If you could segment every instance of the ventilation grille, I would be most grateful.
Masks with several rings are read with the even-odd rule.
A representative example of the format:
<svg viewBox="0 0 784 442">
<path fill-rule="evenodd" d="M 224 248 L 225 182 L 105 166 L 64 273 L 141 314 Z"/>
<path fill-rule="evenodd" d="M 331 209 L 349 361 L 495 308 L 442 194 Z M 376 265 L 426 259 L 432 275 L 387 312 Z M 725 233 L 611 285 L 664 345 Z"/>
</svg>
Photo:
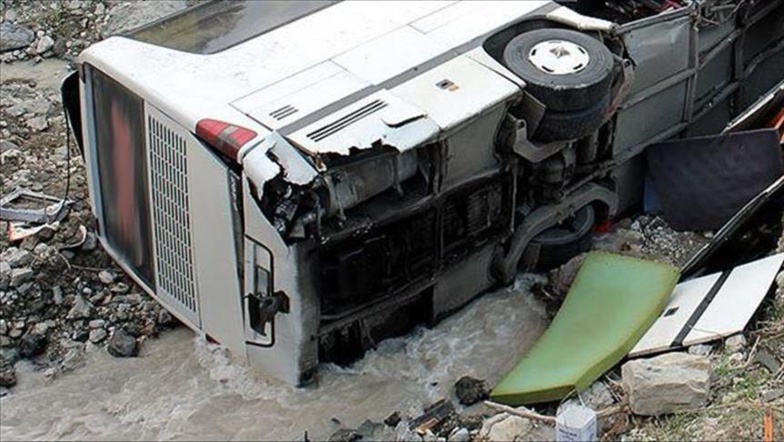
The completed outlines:
<svg viewBox="0 0 784 442">
<path fill-rule="evenodd" d="M 348 126 L 353 123 L 386 107 L 388 104 L 381 99 L 377 99 L 360 108 L 329 124 L 308 134 L 307 137 L 316 142 L 324 139 Z"/>
<path fill-rule="evenodd" d="M 159 293 L 176 301 L 193 314 L 197 311 L 189 216 L 188 178 L 186 156 L 186 140 L 153 117 L 148 116 L 149 143 L 154 224 L 157 258 L 157 285 Z"/>
<path fill-rule="evenodd" d="M 269 113 L 271 117 L 279 121 L 280 121 L 298 112 L 298 109 L 290 105 L 287 105 L 280 108 Z"/>
</svg>

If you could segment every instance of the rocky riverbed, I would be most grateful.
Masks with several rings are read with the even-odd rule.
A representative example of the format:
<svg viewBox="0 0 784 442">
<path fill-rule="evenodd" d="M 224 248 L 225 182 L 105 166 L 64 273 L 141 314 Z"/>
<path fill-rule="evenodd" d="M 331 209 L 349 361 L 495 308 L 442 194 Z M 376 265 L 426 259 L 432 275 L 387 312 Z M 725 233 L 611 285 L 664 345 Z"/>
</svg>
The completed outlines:
<svg viewBox="0 0 784 442">
<path fill-rule="evenodd" d="M 94 41 L 155 19 L 184 7 L 185 2 L 96 2 L 90 1 L 34 2 L 2 0 L 0 29 L 0 161 L 3 195 L 15 189 L 26 189 L 74 201 L 65 219 L 21 240 L 10 243 L 8 235 L 9 223 L 0 222 L 0 338 L 0 396 L 16 383 L 15 364 L 21 359 L 27 359 L 51 377 L 77 369 L 84 363 L 84 354 L 94 347 L 106 347 L 111 354 L 120 357 L 134 356 L 145 340 L 176 324 L 172 317 L 119 270 L 99 246 L 94 232 L 95 222 L 89 210 L 84 166 L 73 142 L 69 142 L 58 88 L 75 55 Z"/>
<path fill-rule="evenodd" d="M 304 438 L 308 428 L 311 439 L 361 440 L 537 440 L 554 438 L 551 424 L 500 412 L 483 404 L 488 383 L 495 382 L 533 342 L 557 308 L 580 262 L 579 258 L 548 275 L 531 275 L 523 286 L 478 301 L 432 330 L 419 330 L 403 340 L 391 340 L 350 369 L 328 366 L 319 392 L 299 391 L 248 374 L 246 367 L 231 364 L 220 348 L 193 339 L 187 330 L 171 331 L 178 323 L 128 278 L 99 246 L 89 205 L 84 167 L 73 142 L 69 143 L 58 91 L 59 83 L 80 51 L 94 42 L 186 7 L 185 1 L 84 1 L 38 2 L 0 0 L 0 195 L 21 187 L 74 201 L 64 220 L 20 241 L 9 242 L 6 223 L 0 222 L 0 390 L 3 402 L 3 439 L 50 438 L 192 438 L 207 434 L 213 438 Z M 644 439 L 723 439 L 760 438 L 763 409 L 781 410 L 784 404 L 779 361 L 784 360 L 784 272 L 777 277 L 778 291 L 764 306 L 746 334 L 715 344 L 692 347 L 674 360 L 649 362 L 675 368 L 701 386 L 691 399 L 697 408 L 675 411 L 646 403 L 647 408 L 627 409 L 599 422 L 605 438 Z M 710 239 L 710 234 L 672 231 L 662 219 L 645 216 L 619 221 L 610 233 L 597 236 L 595 248 L 682 264 Z M 640 398 L 645 386 L 631 385 L 634 369 L 616 368 L 591 387 L 581 399 L 597 410 L 629 403 L 631 390 Z M 61 421 L 47 399 L 59 395 L 79 398 L 72 402 L 52 401 L 71 421 Z M 48 410 L 39 427 L 25 416 L 38 409 Z M 777 435 L 784 435 L 784 415 L 776 414 Z M 235 422 L 235 428 L 221 427 L 210 416 Z M 102 427 L 85 429 L 74 423 L 87 420 Z M 226 414 L 208 401 L 222 404 L 236 413 Z M 487 322 L 475 332 L 463 324 Z M 535 410 L 552 416 L 552 404 Z M 178 417 L 172 422 L 163 422 L 158 414 Z M 662 412 L 668 417 L 655 418 L 639 416 Z M 168 387 L 156 398 L 158 383 Z M 518 343 L 509 351 L 502 342 Z M 220 428 L 208 430 L 205 420 Z M 514 313 L 524 307 L 533 313 Z M 164 333 L 164 340 L 149 342 Z M 145 370 L 157 373 L 146 379 Z"/>
</svg>

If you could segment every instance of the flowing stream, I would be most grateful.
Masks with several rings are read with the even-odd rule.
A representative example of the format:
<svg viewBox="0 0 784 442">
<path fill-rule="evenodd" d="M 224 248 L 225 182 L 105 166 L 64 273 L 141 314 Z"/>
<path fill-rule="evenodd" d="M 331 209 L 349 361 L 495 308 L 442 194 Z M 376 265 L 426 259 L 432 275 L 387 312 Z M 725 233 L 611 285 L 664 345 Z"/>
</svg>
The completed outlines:
<svg viewBox="0 0 784 442">
<path fill-rule="evenodd" d="M 88 353 L 86 366 L 52 380 L 24 364 L 18 364 L 19 385 L 0 401 L 0 437 L 3 441 L 29 439 L 125 440 L 138 439 L 189 440 L 219 439 L 246 440 L 302 440 L 306 430 L 311 439 L 325 439 L 338 428 L 334 418 L 349 427 L 356 427 L 366 419 L 381 421 L 394 411 L 417 414 L 423 406 L 450 395 L 454 399 L 453 384 L 461 376 L 468 375 L 487 380 L 492 386 L 539 337 L 547 323 L 543 308 L 529 293 L 527 279 L 521 278 L 511 287 L 483 296 L 459 312 L 430 329 L 420 328 L 405 337 L 387 340 L 351 367 L 321 366 L 317 385 L 301 390 L 266 377 L 239 363 L 231 361 L 226 351 L 219 346 L 206 343 L 185 327 L 165 333 L 158 339 L 145 342 L 139 358 L 115 359 L 102 350 Z"/>
</svg>

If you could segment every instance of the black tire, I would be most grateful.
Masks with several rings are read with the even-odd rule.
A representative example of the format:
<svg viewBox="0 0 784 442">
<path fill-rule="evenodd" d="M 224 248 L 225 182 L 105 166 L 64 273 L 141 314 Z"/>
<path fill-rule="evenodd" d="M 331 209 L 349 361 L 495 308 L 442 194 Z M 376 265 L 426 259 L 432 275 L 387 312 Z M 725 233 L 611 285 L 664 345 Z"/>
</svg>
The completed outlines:
<svg viewBox="0 0 784 442">
<path fill-rule="evenodd" d="M 548 110 L 561 112 L 577 110 L 592 106 L 609 93 L 612 80 L 613 64 L 613 55 L 606 46 L 595 38 L 579 32 L 565 29 L 540 29 L 527 32 L 517 36 L 507 43 L 503 53 L 503 61 L 510 70 L 526 82 L 525 90 L 547 106 Z M 550 40 L 561 40 L 573 43 L 583 48 L 590 58 L 588 62 L 582 70 L 568 74 L 554 75 L 541 70 L 529 61 L 528 56 L 537 44 Z"/>
<path fill-rule="evenodd" d="M 579 210 L 571 217 L 559 225 L 546 230 L 535 237 L 530 244 L 540 246 L 538 259 L 535 268 L 540 271 L 547 270 L 558 267 L 581 253 L 589 251 L 592 245 L 592 230 L 595 220 L 595 213 L 592 205 L 587 205 Z"/>
<path fill-rule="evenodd" d="M 563 112 L 549 111 L 545 112 L 532 138 L 541 141 L 549 141 L 570 140 L 584 137 L 599 129 L 604 120 L 605 115 L 610 102 L 610 96 L 606 95 L 593 105 L 593 106 L 573 112 Z"/>
</svg>

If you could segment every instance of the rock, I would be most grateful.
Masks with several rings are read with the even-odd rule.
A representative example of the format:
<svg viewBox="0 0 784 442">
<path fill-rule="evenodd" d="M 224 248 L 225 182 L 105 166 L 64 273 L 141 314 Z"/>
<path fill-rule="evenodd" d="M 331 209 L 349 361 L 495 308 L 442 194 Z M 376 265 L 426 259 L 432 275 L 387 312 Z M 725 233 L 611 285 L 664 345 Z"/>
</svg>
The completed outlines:
<svg viewBox="0 0 784 442">
<path fill-rule="evenodd" d="M 16 374 L 14 366 L 11 364 L 4 364 L 0 362 L 0 387 L 13 387 L 17 382 Z"/>
<path fill-rule="evenodd" d="M 48 128 L 48 122 L 45 116 L 38 116 L 29 119 L 26 122 L 27 127 L 36 132 L 42 132 Z"/>
<path fill-rule="evenodd" d="M 699 344 L 697 345 L 693 345 L 688 348 L 688 353 L 694 355 L 706 356 L 709 355 L 713 348 L 711 344 Z"/>
<path fill-rule="evenodd" d="M 55 41 L 49 36 L 45 35 L 39 39 L 36 45 L 35 50 L 36 54 L 43 54 L 53 48 Z"/>
<path fill-rule="evenodd" d="M 138 347 L 136 339 L 122 329 L 117 329 L 109 341 L 107 349 L 110 354 L 116 357 L 135 357 L 138 353 Z"/>
<path fill-rule="evenodd" d="M 638 359 L 627 362 L 622 367 L 622 385 L 628 396 L 631 409 L 636 415 L 653 416 L 698 408 L 706 404 L 710 397 L 710 383 L 712 371 L 710 361 L 707 357 L 675 352 L 648 359 Z"/>
<path fill-rule="evenodd" d="M 502 413 L 492 417 L 486 421 L 479 433 L 479 438 L 492 441 L 513 441 L 526 435 L 531 430 L 532 426 L 530 421 L 521 417 L 510 415 L 506 413 Z"/>
<path fill-rule="evenodd" d="M 418 435 L 415 431 L 411 430 L 403 421 L 395 428 L 395 436 L 394 440 L 398 442 L 422 442 L 422 437 Z"/>
<path fill-rule="evenodd" d="M 386 440 L 378 436 L 389 428 L 382 423 L 377 422 L 367 419 L 355 430 L 360 435 L 363 440 Z"/>
<path fill-rule="evenodd" d="M 731 354 L 728 359 L 728 362 L 731 367 L 738 367 L 744 363 L 745 359 L 744 355 L 740 352 L 736 352 L 736 353 Z"/>
<path fill-rule="evenodd" d="M 469 431 L 465 428 L 455 428 L 449 435 L 447 439 L 450 442 L 470 442 L 470 435 Z"/>
<path fill-rule="evenodd" d="M 103 328 L 105 325 L 105 320 L 101 319 L 97 319 L 95 320 L 91 320 L 88 325 L 89 325 L 90 330 L 91 329 Z"/>
<path fill-rule="evenodd" d="M 363 438 L 363 436 L 353 429 L 341 428 L 335 432 L 329 437 L 328 442 L 351 442 L 359 440 Z"/>
<path fill-rule="evenodd" d="M 41 259 L 45 261 L 50 259 L 56 255 L 56 249 L 43 242 L 35 246 L 34 253 Z M 51 229 L 43 229 L 39 233 L 39 239 L 43 241 L 45 240 L 51 240 L 51 236 L 48 239 L 44 236 L 40 235 L 41 233 L 46 232 L 51 232 Z"/>
<path fill-rule="evenodd" d="M 485 381 L 466 376 L 464 376 L 455 383 L 455 393 L 460 403 L 464 405 L 472 405 L 489 397 L 489 392 Z"/>
<path fill-rule="evenodd" d="M 740 351 L 745 348 L 747 342 L 743 334 L 737 334 L 727 338 L 724 342 L 724 346 L 726 350 L 730 353 L 735 353 Z"/>
<path fill-rule="evenodd" d="M 11 277 L 12 269 L 9 264 L 5 261 L 0 261 L 0 288 L 1 288 L 10 282 Z"/>
<path fill-rule="evenodd" d="M 8 332 L 8 328 L 7 321 L 4 319 L 0 319 L 0 335 L 6 335 Z"/>
<path fill-rule="evenodd" d="M 596 411 L 599 411 L 612 405 L 615 403 L 615 399 L 607 385 L 600 381 L 595 381 L 590 387 L 580 394 L 580 396 L 585 405 Z"/>
<path fill-rule="evenodd" d="M 94 13 L 99 16 L 104 14 L 105 12 L 105 7 L 102 3 L 98 3 L 95 7 Z"/>
<path fill-rule="evenodd" d="M 55 305 L 61 305 L 63 301 L 62 290 L 59 286 L 54 286 L 52 289 L 52 293 L 53 297 L 52 298 Z"/>
<path fill-rule="evenodd" d="M 131 305 L 137 305 L 141 303 L 143 298 L 141 294 L 137 293 L 132 293 L 126 296 L 126 302 Z"/>
<path fill-rule="evenodd" d="M 10 283 L 11 287 L 16 287 L 20 285 L 33 279 L 34 273 L 30 267 L 26 267 L 24 268 L 15 268 L 11 270 L 10 277 Z"/>
<path fill-rule="evenodd" d="M 81 343 L 77 346 L 73 347 L 68 350 L 62 362 L 61 367 L 62 372 L 69 372 L 77 369 L 85 365 L 84 347 Z"/>
<path fill-rule="evenodd" d="M 82 328 L 78 328 L 72 332 L 71 339 L 74 341 L 81 343 L 87 342 L 89 338 L 89 334 L 88 330 Z"/>
<path fill-rule="evenodd" d="M 29 29 L 12 23 L 8 21 L 0 22 L 0 53 L 28 47 L 33 41 L 35 37 L 34 33 Z"/>
<path fill-rule="evenodd" d="M 15 347 L 10 347 L 8 348 L 4 348 L 0 349 L 0 365 L 6 364 L 13 365 L 20 359 L 19 349 Z"/>
<path fill-rule="evenodd" d="M 172 324 L 173 320 L 172 316 L 169 312 L 165 310 L 161 310 L 158 315 L 157 322 L 159 325 L 166 326 Z"/>
<path fill-rule="evenodd" d="M 384 423 L 388 426 L 395 428 L 401 420 L 400 414 L 396 411 L 395 411 L 384 420 Z"/>
<path fill-rule="evenodd" d="M 766 391 L 762 393 L 762 400 L 765 402 L 770 402 L 780 398 L 784 396 L 784 389 L 780 388 L 776 388 L 778 389 L 774 389 Z"/>
<path fill-rule="evenodd" d="M 86 236 L 85 241 L 82 245 L 81 248 L 83 251 L 88 252 L 95 250 L 97 248 L 98 242 L 97 236 L 92 232 L 88 232 Z"/>
<path fill-rule="evenodd" d="M 781 368 L 781 364 L 771 353 L 764 349 L 761 349 L 756 353 L 754 361 L 759 363 L 767 369 L 772 374 L 778 374 Z"/>
<path fill-rule="evenodd" d="M 123 294 L 128 292 L 130 288 L 128 285 L 122 282 L 113 285 L 109 290 L 113 293 Z"/>
<path fill-rule="evenodd" d="M 12 268 L 18 268 L 22 267 L 27 266 L 33 262 L 35 258 L 29 251 L 22 249 L 18 249 L 14 247 L 10 247 L 2 255 L 2 259 Z"/>
<path fill-rule="evenodd" d="M 67 319 L 82 319 L 89 318 L 92 314 L 92 307 L 81 295 L 77 295 L 74 300 L 73 306 L 70 310 L 67 315 Z"/>
<path fill-rule="evenodd" d="M 107 337 L 107 331 L 102 328 L 97 328 L 92 330 L 89 333 L 89 341 L 96 344 L 100 342 Z"/>
<path fill-rule="evenodd" d="M 112 284 L 116 278 L 114 274 L 111 272 L 107 270 L 103 270 L 99 272 L 98 277 L 101 282 L 102 283 L 106 285 Z"/>
<path fill-rule="evenodd" d="M 168 0 L 164 1 L 144 2 L 124 2 L 119 4 L 111 9 L 102 30 L 104 36 L 116 35 L 148 23 L 181 10 L 187 6 L 185 0 Z"/>
<path fill-rule="evenodd" d="M 25 334 L 20 341 L 19 347 L 20 355 L 26 358 L 31 358 L 40 355 L 45 351 L 47 343 L 47 339 L 45 334 L 36 333 L 32 331 Z"/>
<path fill-rule="evenodd" d="M 548 275 L 548 279 L 550 282 L 550 290 L 552 294 L 558 297 L 562 297 L 565 296 L 571 286 L 573 281 L 586 258 L 587 254 L 583 253 L 574 257 L 560 267 L 549 272 Z"/>
</svg>

